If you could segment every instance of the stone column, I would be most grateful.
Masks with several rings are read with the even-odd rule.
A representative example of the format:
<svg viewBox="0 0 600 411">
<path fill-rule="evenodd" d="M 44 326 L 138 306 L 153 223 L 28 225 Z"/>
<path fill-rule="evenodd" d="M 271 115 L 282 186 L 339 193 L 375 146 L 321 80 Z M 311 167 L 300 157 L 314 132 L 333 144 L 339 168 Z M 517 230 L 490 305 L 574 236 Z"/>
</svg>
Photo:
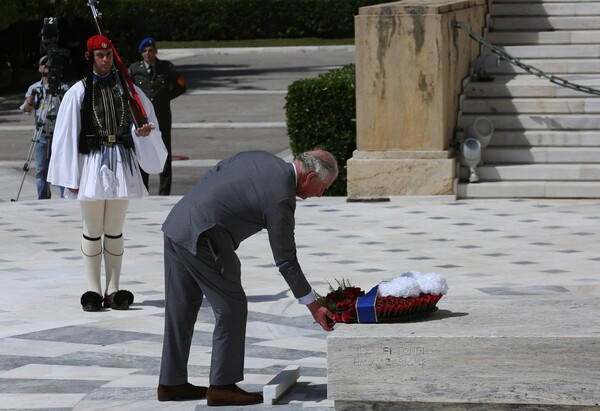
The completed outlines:
<svg viewBox="0 0 600 411">
<path fill-rule="evenodd" d="M 455 194 L 456 167 L 455 154 L 450 146 L 458 113 L 458 100 L 463 79 L 469 75 L 469 63 L 479 55 L 479 45 L 468 37 L 466 33 L 452 26 L 452 20 L 460 20 L 476 32 L 481 32 L 487 8 L 485 0 L 446 1 L 426 0 L 408 0 L 361 8 L 355 19 L 357 126 L 357 149 L 347 164 L 349 199 L 369 199 L 393 196 L 428 195 L 444 195 Z"/>
</svg>

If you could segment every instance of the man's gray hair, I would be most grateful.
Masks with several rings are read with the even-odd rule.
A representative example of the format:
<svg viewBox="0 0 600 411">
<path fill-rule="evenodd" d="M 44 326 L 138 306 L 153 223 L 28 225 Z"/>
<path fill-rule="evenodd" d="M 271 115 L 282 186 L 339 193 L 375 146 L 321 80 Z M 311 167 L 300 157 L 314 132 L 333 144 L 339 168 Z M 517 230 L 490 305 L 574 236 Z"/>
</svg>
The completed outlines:
<svg viewBox="0 0 600 411">
<path fill-rule="evenodd" d="M 329 152 L 322 150 L 316 150 L 314 151 L 304 152 L 299 154 L 296 158 L 298 160 L 303 164 L 304 171 L 309 172 L 313 171 L 317 173 L 318 179 L 320 181 L 326 181 L 333 177 L 337 177 L 339 172 L 336 158 Z"/>
</svg>

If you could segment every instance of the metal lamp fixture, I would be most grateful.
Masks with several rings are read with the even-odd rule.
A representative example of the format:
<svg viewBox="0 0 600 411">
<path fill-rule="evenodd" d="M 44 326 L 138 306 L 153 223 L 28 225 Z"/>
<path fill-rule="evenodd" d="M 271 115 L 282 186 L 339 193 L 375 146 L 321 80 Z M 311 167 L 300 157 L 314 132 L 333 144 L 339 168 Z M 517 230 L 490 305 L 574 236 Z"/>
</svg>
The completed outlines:
<svg viewBox="0 0 600 411">
<path fill-rule="evenodd" d="M 488 82 L 493 81 L 494 78 L 488 75 L 486 70 L 489 69 L 498 67 L 500 58 L 495 54 L 491 52 L 488 52 L 483 54 L 475 60 L 471 62 L 470 69 L 471 67 L 471 80 L 475 82 Z"/>
<path fill-rule="evenodd" d="M 483 117 L 477 117 L 469 126 L 466 131 L 466 137 L 476 139 L 481 145 L 481 149 L 486 148 L 490 144 L 494 130 L 494 126 L 492 122 L 487 118 Z M 480 160 L 479 165 L 483 165 L 483 160 Z"/>
<path fill-rule="evenodd" d="M 478 140 L 481 144 L 481 148 L 483 149 L 487 147 L 491 141 L 494 130 L 494 126 L 492 122 L 488 119 L 484 117 L 477 117 L 469 126 L 467 129 L 467 138 L 474 138 Z"/>
<path fill-rule="evenodd" d="M 479 182 L 479 177 L 477 176 L 476 169 L 481 160 L 481 143 L 477 139 L 473 138 L 469 138 L 464 141 L 462 148 L 461 157 L 461 163 L 466 166 L 469 170 L 469 182 L 474 183 Z"/>
</svg>

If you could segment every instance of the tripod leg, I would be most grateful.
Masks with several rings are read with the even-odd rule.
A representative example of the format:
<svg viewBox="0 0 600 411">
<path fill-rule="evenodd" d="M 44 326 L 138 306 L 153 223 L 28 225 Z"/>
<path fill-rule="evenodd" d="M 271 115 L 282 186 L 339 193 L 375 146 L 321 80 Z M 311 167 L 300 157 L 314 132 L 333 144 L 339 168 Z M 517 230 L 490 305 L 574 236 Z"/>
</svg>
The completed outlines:
<svg viewBox="0 0 600 411">
<path fill-rule="evenodd" d="M 47 134 L 46 139 L 46 147 L 44 159 L 43 164 L 43 169 L 41 177 L 43 182 L 43 184 L 46 188 L 46 198 L 49 199 L 51 198 L 51 184 L 47 180 L 48 171 L 50 159 L 52 139 Z"/>
<path fill-rule="evenodd" d="M 43 131 L 41 127 L 37 127 L 32 138 L 32 142 L 29 149 L 26 160 L 22 168 L 23 174 L 19 189 L 17 195 L 15 199 L 11 199 L 11 201 L 18 201 L 20 196 L 25 179 L 30 168 L 30 164 L 37 144 L 39 141 L 42 131 Z M 36 184 L 37 187 L 37 181 Z"/>
</svg>

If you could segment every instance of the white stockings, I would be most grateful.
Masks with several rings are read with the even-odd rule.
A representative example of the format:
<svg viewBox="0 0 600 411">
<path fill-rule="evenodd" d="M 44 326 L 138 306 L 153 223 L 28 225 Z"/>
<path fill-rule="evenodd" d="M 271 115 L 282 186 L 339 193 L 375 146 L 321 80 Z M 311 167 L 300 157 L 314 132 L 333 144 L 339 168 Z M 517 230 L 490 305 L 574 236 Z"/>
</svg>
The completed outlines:
<svg viewBox="0 0 600 411">
<path fill-rule="evenodd" d="M 97 201 L 80 201 L 83 224 L 83 236 L 81 248 L 83 255 L 85 274 L 87 279 L 89 291 L 93 291 L 101 295 L 110 294 L 119 290 L 119 283 L 124 249 L 122 231 L 128 206 L 128 200 L 101 200 Z M 103 294 L 101 283 L 101 269 L 102 255 L 104 255 L 106 282 L 106 287 Z M 104 235 L 104 243 L 102 244 L 102 235 Z"/>
</svg>

